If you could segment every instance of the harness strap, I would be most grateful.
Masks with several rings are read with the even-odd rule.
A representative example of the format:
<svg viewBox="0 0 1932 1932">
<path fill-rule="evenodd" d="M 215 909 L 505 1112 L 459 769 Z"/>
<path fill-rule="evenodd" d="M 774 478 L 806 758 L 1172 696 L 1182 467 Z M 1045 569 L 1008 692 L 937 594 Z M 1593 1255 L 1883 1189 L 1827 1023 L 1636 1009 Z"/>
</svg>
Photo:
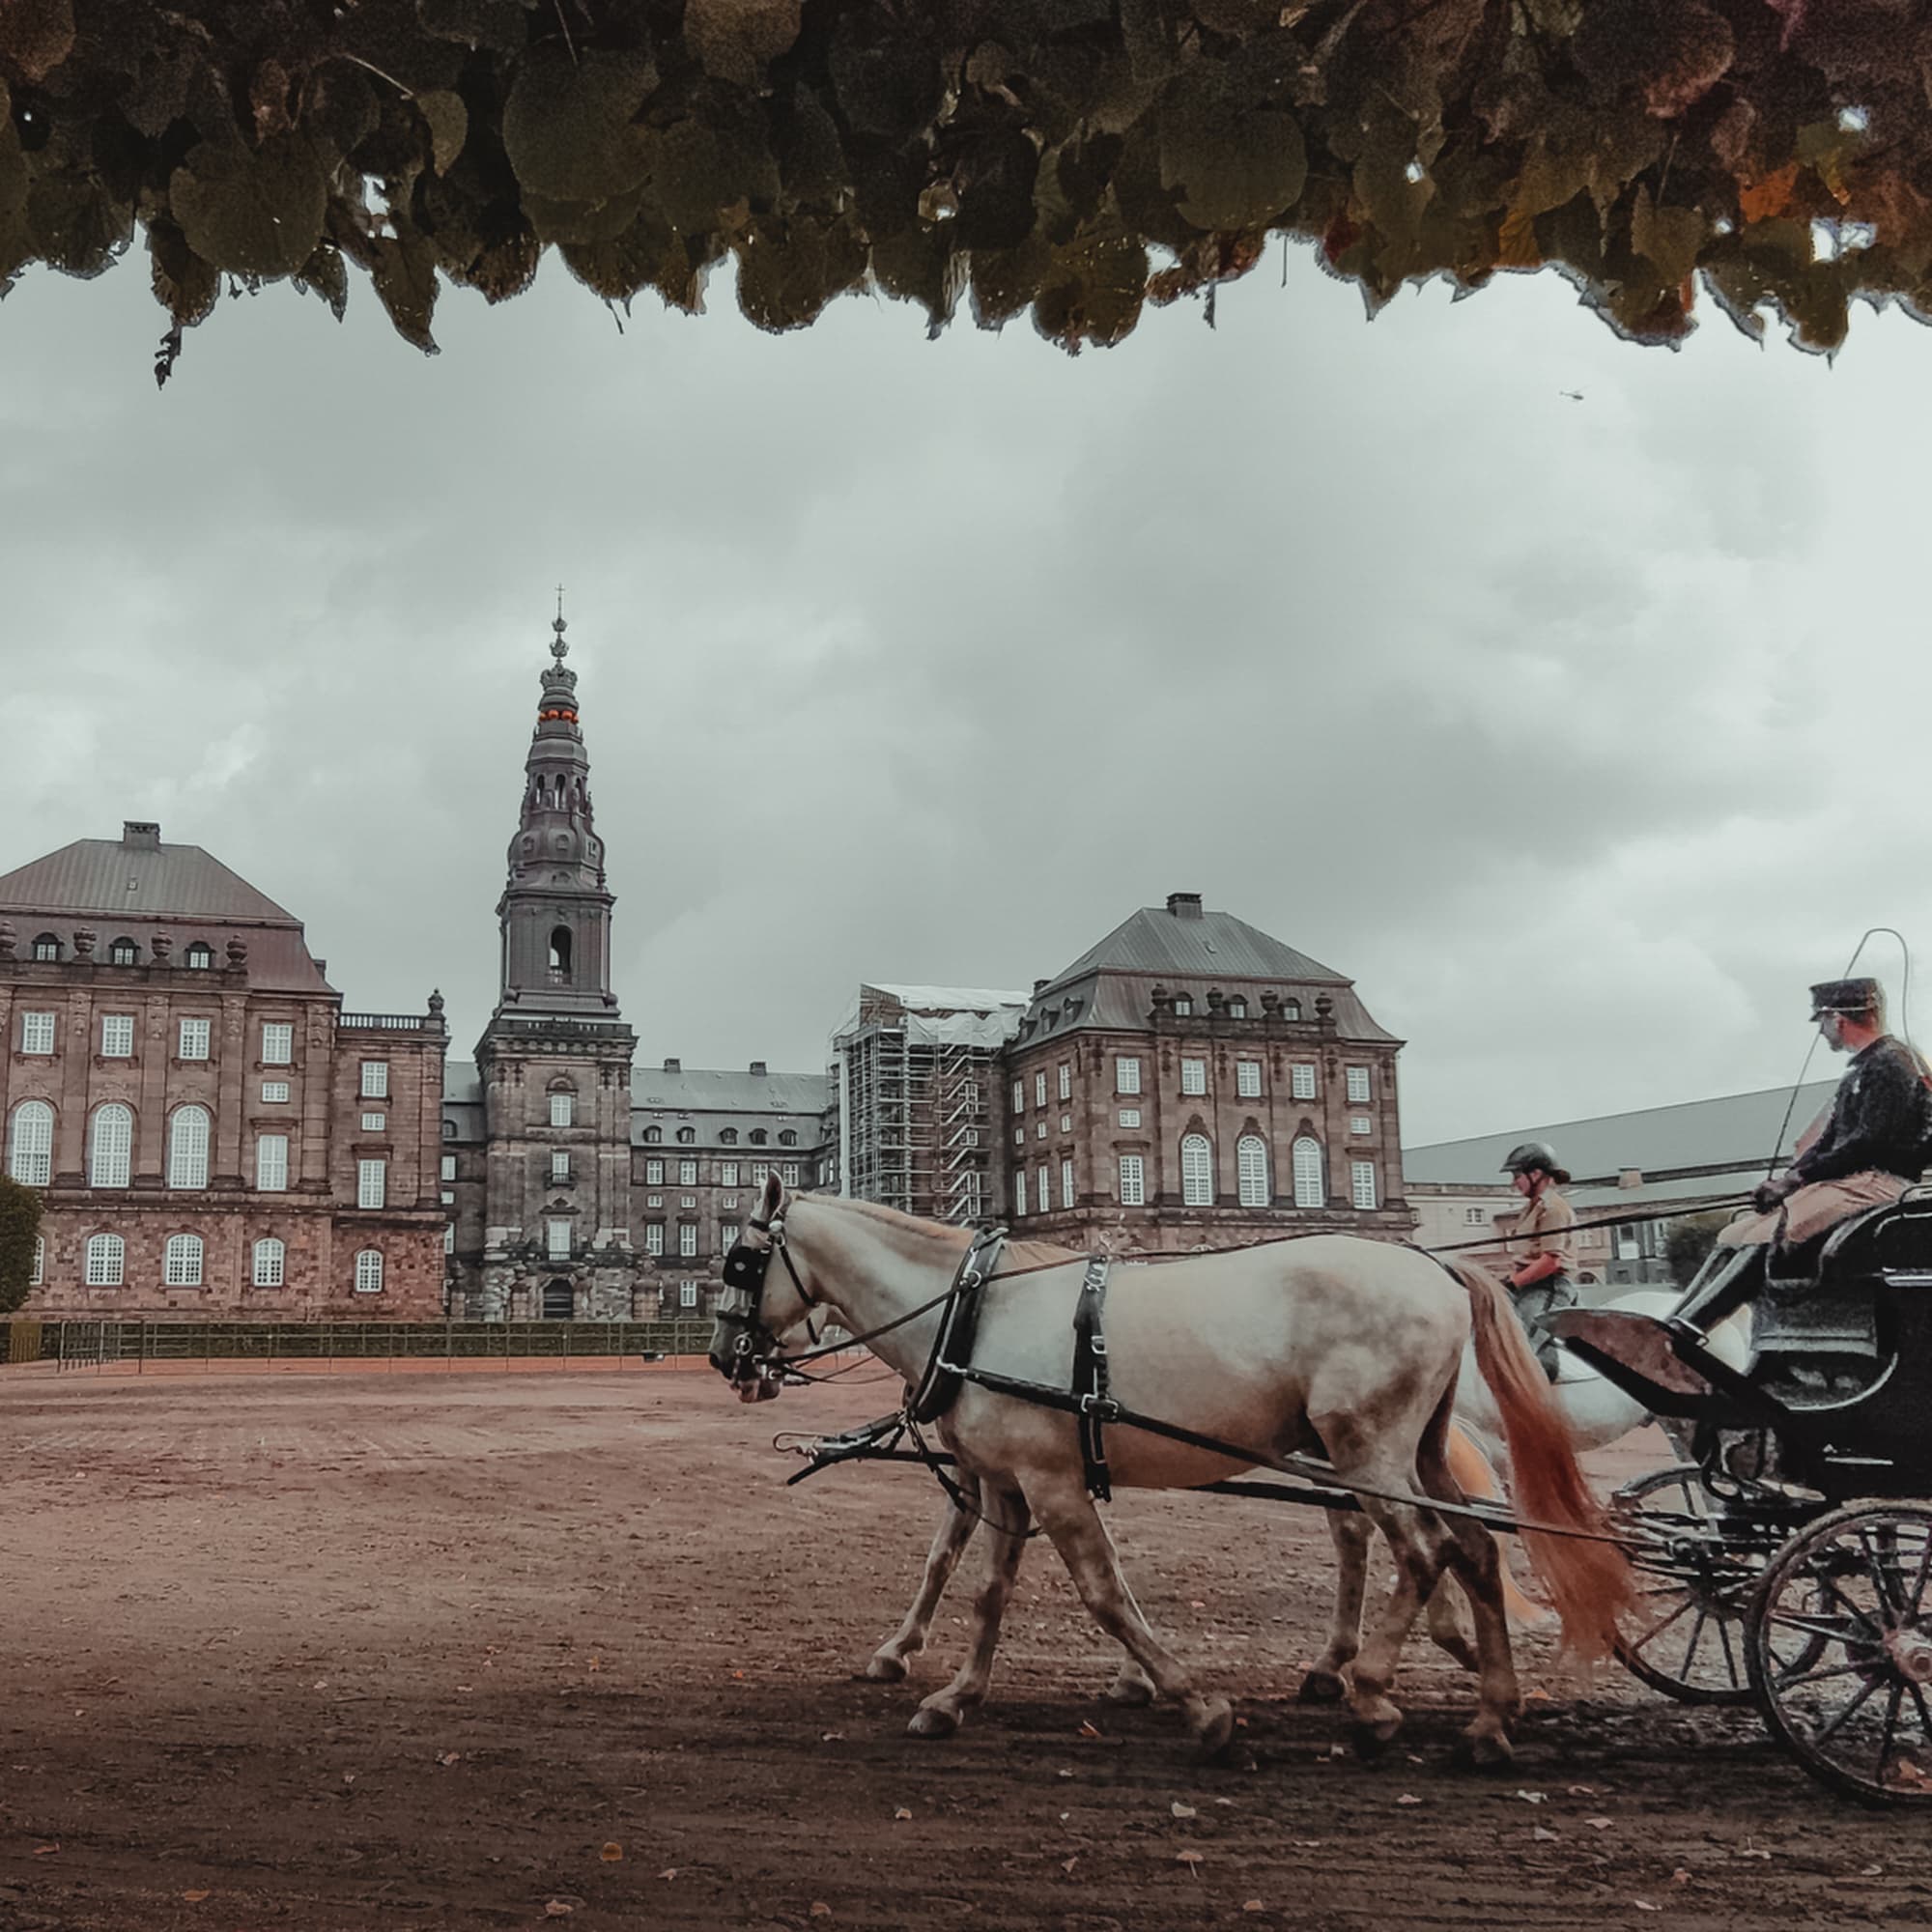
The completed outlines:
<svg viewBox="0 0 1932 1932">
<path fill-rule="evenodd" d="M 947 1298 L 933 1347 L 919 1384 L 908 1403 L 906 1411 L 914 1423 L 927 1424 L 944 1414 L 957 1399 L 971 1363 L 983 1288 L 995 1273 L 1006 1239 L 1006 1230 L 997 1227 L 977 1231 L 966 1251 Z"/>
<path fill-rule="evenodd" d="M 1097 1253 L 1089 1257 L 1073 1318 L 1074 1346 L 1072 1391 L 1078 1402 L 1077 1420 L 1084 1477 L 1088 1492 L 1098 1501 L 1111 1501 L 1111 1477 L 1106 1459 L 1103 1432 L 1104 1422 L 1118 1418 L 1120 1408 L 1110 1396 L 1108 1350 L 1103 1329 L 1103 1306 L 1112 1257 Z"/>
</svg>

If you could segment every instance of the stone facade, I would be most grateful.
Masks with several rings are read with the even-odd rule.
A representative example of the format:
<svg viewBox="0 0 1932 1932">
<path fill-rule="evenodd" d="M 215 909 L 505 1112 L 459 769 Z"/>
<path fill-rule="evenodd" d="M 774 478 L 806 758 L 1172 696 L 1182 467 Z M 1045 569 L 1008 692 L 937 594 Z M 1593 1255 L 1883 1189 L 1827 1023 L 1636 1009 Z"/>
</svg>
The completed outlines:
<svg viewBox="0 0 1932 1932">
<path fill-rule="evenodd" d="M 438 999 L 424 1015 L 347 1015 L 293 918 L 197 847 L 163 845 L 157 825 L 130 822 L 119 841 L 82 840 L 0 879 L 0 1114 L 6 1119 L 8 1172 L 44 1189 L 42 1263 L 29 1312 L 173 1318 L 433 1319 L 441 1311 L 442 1214 L 432 1166 L 440 1136 L 444 1031 Z"/>
</svg>

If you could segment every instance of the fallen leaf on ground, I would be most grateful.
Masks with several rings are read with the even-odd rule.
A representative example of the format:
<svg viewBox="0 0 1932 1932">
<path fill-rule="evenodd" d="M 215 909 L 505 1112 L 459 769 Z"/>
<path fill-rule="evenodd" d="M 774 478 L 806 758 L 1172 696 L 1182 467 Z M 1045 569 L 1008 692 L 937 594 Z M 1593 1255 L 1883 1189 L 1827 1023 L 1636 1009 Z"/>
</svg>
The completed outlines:
<svg viewBox="0 0 1932 1932">
<path fill-rule="evenodd" d="M 445 1768 L 461 1761 L 461 1753 L 454 1751 L 443 1751 L 438 1753 L 435 1760 L 438 1765 Z"/>
<path fill-rule="evenodd" d="M 1261 1913 L 1266 1909 L 1263 1901 L 1257 1897 L 1243 1902 L 1241 1910 L 1246 1913 Z"/>
<path fill-rule="evenodd" d="M 1671 1876 L 1672 1884 L 1685 1885 L 1690 1881 L 1691 1874 L 1687 1868 L 1679 1867 L 1674 1870 Z"/>
<path fill-rule="evenodd" d="M 1090 1720 L 1083 1720 L 1079 1728 L 1079 1736 L 1090 1739 L 1100 1739 L 1104 1734 Z"/>
<path fill-rule="evenodd" d="M 821 1742 L 842 1742 L 845 1734 L 835 1730 L 824 1733 L 821 1737 Z"/>
<path fill-rule="evenodd" d="M 1400 1805 L 1419 1805 L 1425 1802 L 1421 1797 L 1410 1793 L 1405 1793 L 1400 1795 L 1396 1803 Z"/>
<path fill-rule="evenodd" d="M 1515 1794 L 1516 1798 L 1534 1804 L 1539 1804 L 1545 1803 L 1547 1799 L 1547 1793 L 1540 1791 L 1532 1791 L 1525 1789 L 1519 1789 Z"/>
<path fill-rule="evenodd" d="M 1590 1816 L 1582 1820 L 1583 1824 L 1600 1831 L 1610 1829 L 1614 1821 L 1606 1816 Z"/>
<path fill-rule="evenodd" d="M 204 1901 L 211 1896 L 211 1891 L 207 1889 L 194 1889 L 184 1891 L 181 1895 L 185 1902 L 197 1903 Z"/>
<path fill-rule="evenodd" d="M 1866 1877 L 1878 1877 L 1883 1875 L 1884 1868 L 1877 1864 L 1870 1864 L 1861 1869 L 1860 1876 Z"/>
<path fill-rule="evenodd" d="M 901 1806 L 895 1809 L 894 1815 L 895 1821 L 902 1821 L 911 1820 L 914 1815 L 913 1811 L 907 1807 Z"/>
<path fill-rule="evenodd" d="M 657 1875 L 660 1880 L 668 1881 L 674 1880 L 678 1875 L 679 1868 L 673 1867 L 668 1867 L 659 1871 Z"/>
<path fill-rule="evenodd" d="M 57 1855 L 61 1849 L 58 1842 L 53 1842 L 41 1845 L 36 1847 L 33 1856 L 40 1857 Z"/>
<path fill-rule="evenodd" d="M 611 1841 L 604 1844 L 600 1852 L 600 1861 L 607 1862 L 614 1862 L 621 1861 L 624 1856 L 621 1844 L 615 1841 Z"/>
<path fill-rule="evenodd" d="M 1218 1797 L 1213 1801 L 1217 1806 L 1233 1808 L 1236 1803 L 1233 1799 L 1225 1797 Z"/>
<path fill-rule="evenodd" d="M 1177 1819 L 1192 1819 L 1199 1815 L 1196 1808 L 1178 1800 L 1172 1803 L 1170 1807 L 1171 1815 Z"/>
<path fill-rule="evenodd" d="M 1175 1855 L 1175 1861 L 1185 1864 L 1193 1873 L 1203 1861 L 1203 1854 L 1194 1850 L 1185 1850 Z"/>
<path fill-rule="evenodd" d="M 1588 1783 L 1573 1783 L 1567 1787 L 1568 1796 L 1577 1797 L 1600 1796 L 1603 1788 Z"/>
<path fill-rule="evenodd" d="M 553 1898 L 547 1901 L 543 1909 L 543 1915 L 547 1918 L 558 1918 L 569 1916 L 573 1910 L 572 1906 L 558 1899 Z"/>
<path fill-rule="evenodd" d="M 1078 1861 L 1078 1853 L 1060 1863 L 1062 1871 L 1070 1876 Z"/>
<path fill-rule="evenodd" d="M 827 1918 L 831 1916 L 831 1910 L 830 1905 L 822 1901 L 813 1901 L 810 1908 L 810 1917 L 816 1918 Z"/>
<path fill-rule="evenodd" d="M 1635 1909 L 1646 1912 L 1661 1912 L 1662 1907 L 1655 1903 L 1641 1898 L 1633 1898 L 1632 1902 Z"/>
<path fill-rule="evenodd" d="M 1072 1778 L 1075 1773 L 1069 1768 L 1062 1768 L 1057 1773 L 1058 1776 L 1064 1778 Z"/>
<path fill-rule="evenodd" d="M 1532 1836 L 1534 1841 L 1548 1842 L 1558 1841 L 1560 1834 L 1556 1832 L 1542 1826 L 1538 1826 L 1533 1829 Z"/>
<path fill-rule="evenodd" d="M 1551 1701 L 1551 1694 L 1547 1690 L 1539 1688 L 1531 1690 L 1524 1693 L 1524 1701 Z"/>
<path fill-rule="evenodd" d="M 1190 1607 L 1197 1609 L 1202 1609 L 1207 1607 L 1206 1603 L 1202 1600 L 1190 1600 Z"/>
</svg>

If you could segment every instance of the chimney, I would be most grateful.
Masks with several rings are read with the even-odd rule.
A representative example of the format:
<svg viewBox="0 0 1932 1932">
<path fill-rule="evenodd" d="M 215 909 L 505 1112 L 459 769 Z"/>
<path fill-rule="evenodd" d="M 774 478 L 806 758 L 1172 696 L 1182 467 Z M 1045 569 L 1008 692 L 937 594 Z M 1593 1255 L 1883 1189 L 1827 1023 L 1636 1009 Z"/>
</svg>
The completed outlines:
<svg viewBox="0 0 1932 1932">
<path fill-rule="evenodd" d="M 681 1072 L 681 1061 L 676 1058 L 667 1058 L 664 1062 L 663 1071 L 673 1073 Z"/>
<path fill-rule="evenodd" d="M 1640 1169 L 1634 1167 L 1626 1167 L 1620 1170 L 1617 1184 L 1619 1189 L 1628 1190 L 1639 1189 L 1643 1184 L 1643 1175 Z"/>
<path fill-rule="evenodd" d="M 751 1062 L 749 1069 L 752 1076 L 758 1077 L 768 1077 L 768 1066 L 766 1062 L 759 1060 Z"/>
<path fill-rule="evenodd" d="M 125 847 L 131 850 L 158 851 L 160 843 L 160 828 L 158 822 L 124 821 L 122 842 Z"/>
<path fill-rule="evenodd" d="M 1202 896 L 1197 893 L 1174 893 L 1167 896 L 1166 907 L 1169 914 L 1179 919 L 1197 920 L 1202 919 Z"/>
</svg>

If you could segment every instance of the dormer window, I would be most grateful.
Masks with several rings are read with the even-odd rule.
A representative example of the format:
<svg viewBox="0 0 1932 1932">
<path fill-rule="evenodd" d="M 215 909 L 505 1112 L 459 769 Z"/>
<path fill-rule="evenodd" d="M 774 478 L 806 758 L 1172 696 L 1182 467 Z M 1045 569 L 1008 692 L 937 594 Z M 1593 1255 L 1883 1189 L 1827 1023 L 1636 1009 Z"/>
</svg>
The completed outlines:
<svg viewBox="0 0 1932 1932">
<path fill-rule="evenodd" d="M 1299 1021 L 1303 1017 L 1301 1004 L 1298 999 L 1289 998 L 1282 1001 L 1282 1012 L 1285 1019 L 1292 1021 Z"/>
<path fill-rule="evenodd" d="M 765 1146 L 768 1141 L 768 1135 L 766 1129 L 759 1128 L 751 1130 L 749 1137 L 750 1144 L 755 1146 Z"/>
<path fill-rule="evenodd" d="M 198 940 L 190 944 L 186 950 L 185 957 L 185 965 L 192 970 L 209 970 L 213 968 L 214 957 L 213 949 L 207 942 Z"/>
<path fill-rule="evenodd" d="M 728 1127 L 721 1130 L 718 1136 L 719 1145 L 733 1146 L 738 1144 L 739 1134 L 737 1129 Z"/>
<path fill-rule="evenodd" d="M 61 959 L 63 952 L 62 943 L 56 934 L 43 933 L 35 938 L 32 944 L 32 957 L 37 962 L 55 962 Z"/>
<path fill-rule="evenodd" d="M 1172 1010 L 1176 1016 L 1190 1016 L 1194 1010 L 1191 997 L 1184 994 L 1177 994 L 1172 1000 Z"/>
<path fill-rule="evenodd" d="M 662 1127 L 655 1125 L 649 1125 L 644 1128 L 641 1135 L 641 1141 L 645 1144 L 654 1145 L 662 1143 Z"/>
<path fill-rule="evenodd" d="M 689 1125 L 678 1127 L 675 1136 L 677 1143 L 681 1145 L 690 1145 L 695 1144 L 696 1138 L 695 1128 Z"/>
<path fill-rule="evenodd" d="M 1248 1007 L 1245 998 L 1236 996 L 1227 999 L 1224 1009 L 1226 1016 L 1236 1019 L 1245 1019 L 1248 1015 Z"/>
<path fill-rule="evenodd" d="M 135 942 L 128 938 L 118 938 L 111 943 L 109 951 L 109 962 L 115 966 L 133 966 L 139 963 L 139 951 Z"/>
<path fill-rule="evenodd" d="M 781 1131 L 778 1137 L 779 1144 L 783 1147 L 795 1147 L 798 1143 L 798 1136 L 795 1130 L 787 1129 Z"/>
</svg>

